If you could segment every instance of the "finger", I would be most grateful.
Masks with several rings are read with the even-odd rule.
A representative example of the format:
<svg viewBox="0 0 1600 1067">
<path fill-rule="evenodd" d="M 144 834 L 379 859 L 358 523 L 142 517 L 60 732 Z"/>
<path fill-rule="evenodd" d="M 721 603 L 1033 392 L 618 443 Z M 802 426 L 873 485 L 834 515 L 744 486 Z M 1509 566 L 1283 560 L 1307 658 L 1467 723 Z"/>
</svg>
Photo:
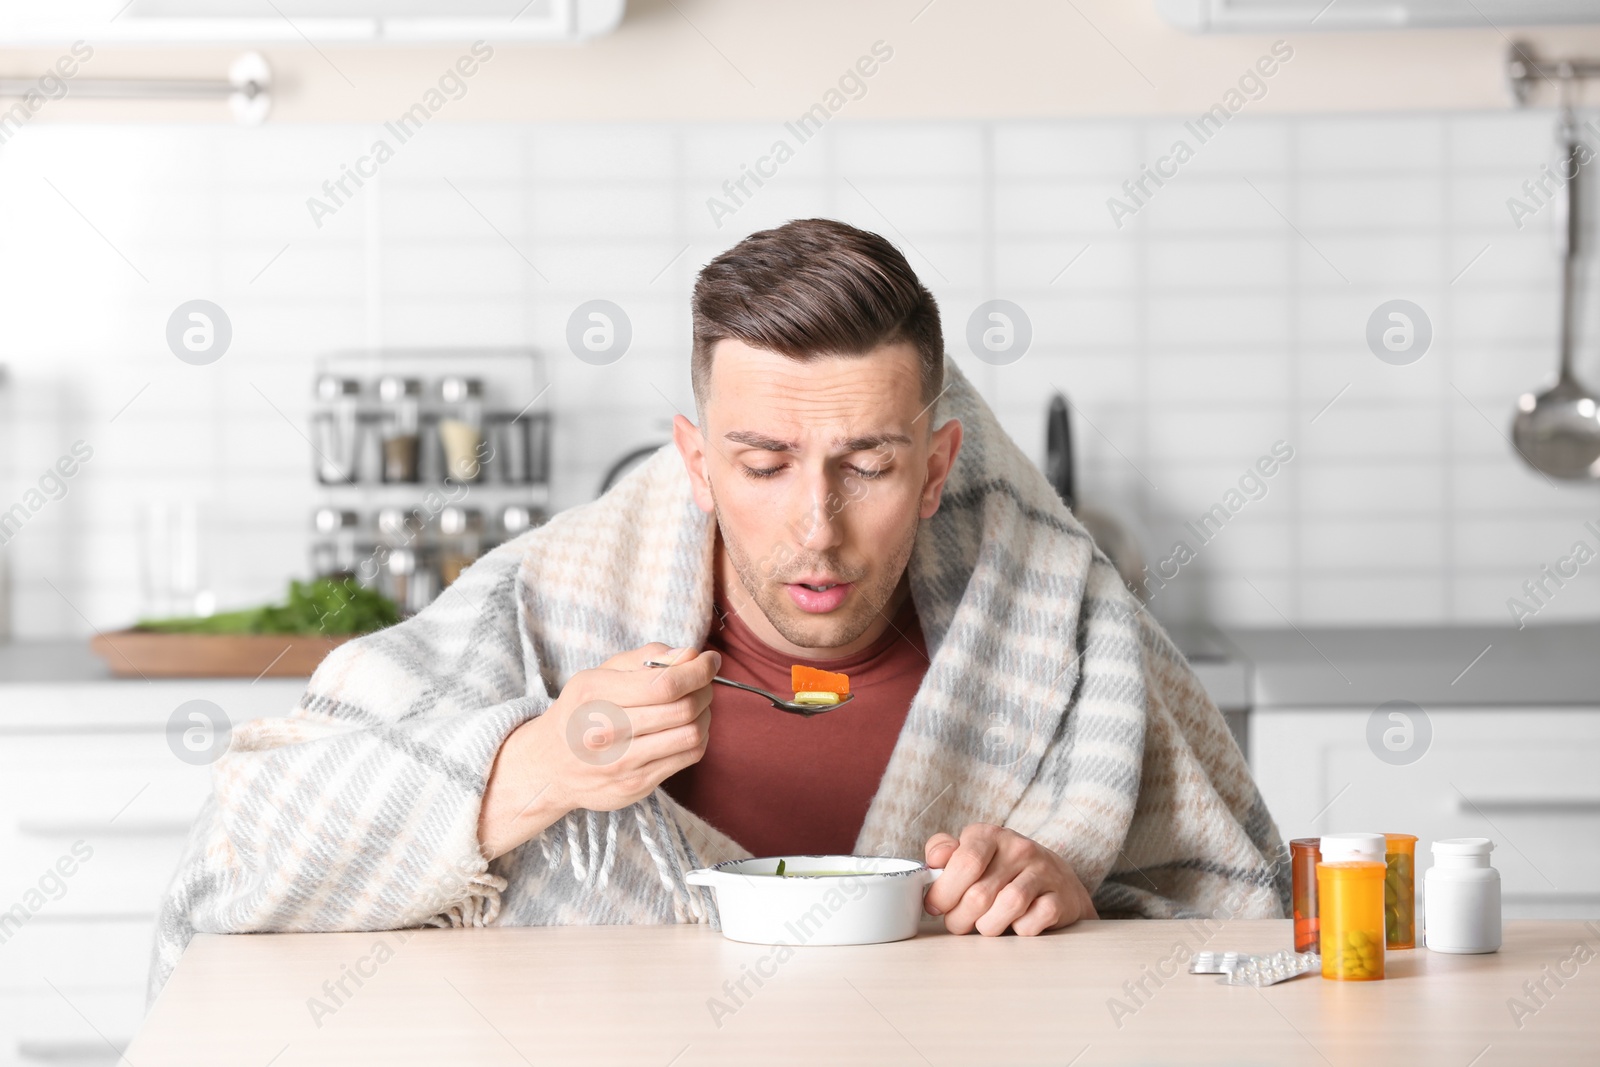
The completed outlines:
<svg viewBox="0 0 1600 1067">
<path fill-rule="evenodd" d="M 700 760 L 704 753 L 703 747 L 695 746 L 678 752 L 668 754 L 643 764 L 634 773 L 649 783 L 649 788 L 655 788 L 668 778 Z"/>
<path fill-rule="evenodd" d="M 994 906 L 1003 889 L 1021 873 L 996 858 L 982 876 L 971 884 L 954 905 L 946 909 L 946 927 L 951 933 L 964 934 L 976 929 L 978 920 Z"/>
<path fill-rule="evenodd" d="M 641 737 L 691 723 L 710 707 L 712 700 L 711 687 L 704 687 L 669 703 L 620 708 L 629 722 L 628 731 L 630 737 Z"/>
<path fill-rule="evenodd" d="M 1025 936 L 1037 935 L 1061 924 L 1064 914 L 1060 896 L 1054 892 L 1045 892 L 1036 897 L 1026 912 L 1012 922 L 1012 927 L 1018 935 Z"/>
<path fill-rule="evenodd" d="M 684 701 L 688 713 L 674 712 L 676 723 L 664 729 L 653 729 L 648 733 L 639 733 L 634 717 L 639 709 L 627 709 L 611 705 L 610 709 L 581 708 L 573 715 L 579 725 L 569 734 L 573 754 L 590 766 L 603 769 L 610 777 L 635 774 L 641 766 L 664 756 L 676 754 L 688 748 L 704 748 L 709 728 L 710 711 L 708 706 L 695 710 L 690 701 Z"/>
<path fill-rule="evenodd" d="M 930 837 L 925 846 L 925 861 L 929 867 L 943 868 L 949 856 L 959 844 L 958 839 L 947 833 L 941 831 Z"/>
<path fill-rule="evenodd" d="M 1001 885 L 988 908 L 975 918 L 973 926 L 983 936 L 1000 936 L 1026 913 L 1044 888 L 1042 883 L 1030 869 L 1025 869 L 1008 882 Z M 967 901 L 965 897 L 963 903 L 947 917 L 947 924 L 960 918 Z M 969 892 L 968 899 L 974 895 Z"/>
<path fill-rule="evenodd" d="M 976 823 L 963 830 L 960 842 L 944 863 L 944 874 L 932 884 L 927 894 L 925 908 L 929 914 L 936 915 L 944 913 L 957 905 L 968 891 L 985 874 L 996 851 L 995 835 Z"/>
<path fill-rule="evenodd" d="M 629 711 L 607 701 L 590 700 L 574 708 L 565 726 L 566 739 L 573 752 L 587 763 L 612 762 L 617 754 L 605 755 L 613 750 L 619 755 L 631 741 L 633 729 Z"/>
<path fill-rule="evenodd" d="M 626 763 L 630 769 L 638 769 L 659 759 L 672 757 L 703 746 L 708 737 L 711 714 L 710 709 L 705 709 L 695 718 L 682 724 L 636 737 L 628 749 Z"/>
<path fill-rule="evenodd" d="M 693 656 L 690 650 L 681 655 L 676 665 L 664 668 L 648 668 L 635 671 L 616 671 L 603 676 L 602 690 L 598 695 L 628 707 L 670 703 L 696 690 L 708 687 L 721 664 L 721 654 L 714 650 L 705 650 Z"/>
</svg>

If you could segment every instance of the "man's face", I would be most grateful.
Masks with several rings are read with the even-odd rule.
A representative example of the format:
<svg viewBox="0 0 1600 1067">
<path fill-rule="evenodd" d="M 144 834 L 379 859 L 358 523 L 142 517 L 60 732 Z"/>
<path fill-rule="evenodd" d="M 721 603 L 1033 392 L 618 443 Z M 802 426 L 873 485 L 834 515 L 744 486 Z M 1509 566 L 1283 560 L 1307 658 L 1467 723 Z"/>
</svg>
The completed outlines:
<svg viewBox="0 0 1600 1067">
<path fill-rule="evenodd" d="M 930 434 L 931 408 L 921 398 L 920 363 L 910 343 L 886 345 L 863 357 L 822 357 L 805 363 L 726 339 L 715 348 L 701 429 L 678 416 L 674 434 L 701 509 L 715 513 L 724 544 L 744 590 L 784 639 L 803 648 L 832 649 L 851 644 L 881 618 L 909 559 L 920 519 L 932 516 L 960 444 L 961 426 L 954 419 Z"/>
</svg>

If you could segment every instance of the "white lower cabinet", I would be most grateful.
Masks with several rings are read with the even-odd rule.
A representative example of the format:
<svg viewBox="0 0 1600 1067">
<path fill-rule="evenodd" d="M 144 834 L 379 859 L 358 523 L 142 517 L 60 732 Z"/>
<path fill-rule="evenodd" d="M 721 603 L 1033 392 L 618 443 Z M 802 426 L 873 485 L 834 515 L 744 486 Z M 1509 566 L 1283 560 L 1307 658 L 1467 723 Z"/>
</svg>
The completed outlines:
<svg viewBox="0 0 1600 1067">
<path fill-rule="evenodd" d="M 141 1024 L 157 904 L 176 867 L 188 829 L 210 786 L 210 767 L 181 760 L 168 743 L 168 720 L 181 704 L 204 698 L 223 708 L 231 722 L 290 713 L 303 690 L 303 679 L 258 681 L 109 682 L 68 685 L 0 685 L 0 1067 L 114 1064 Z"/>
<path fill-rule="evenodd" d="M 1404 832 L 1418 835 L 1417 893 L 1423 909 L 1423 872 L 1433 864 L 1427 847 L 1433 839 L 1455 837 L 1488 837 L 1496 843 L 1491 862 L 1502 873 L 1504 918 L 1600 918 L 1600 708 L 1449 708 L 1425 710 L 1432 737 L 1414 761 L 1398 765 L 1380 759 L 1368 742 L 1372 707 L 1312 709 L 1254 709 L 1250 729 L 1250 764 L 1284 839 L 1349 831 Z M 1406 729 L 1385 710 L 1378 725 L 1385 729 Z"/>
<path fill-rule="evenodd" d="M 40 1067 L 44 1065 L 70 1065 L 74 1067 L 116 1063 L 138 1029 L 143 1017 L 142 997 L 131 997 L 128 990 L 119 988 L 63 990 L 59 993 L 46 985 L 42 992 L 32 989 L 19 992 L 8 989 L 0 1000 L 0 1029 L 7 1041 L 0 1053 L 0 1063 L 10 1067 Z"/>
</svg>

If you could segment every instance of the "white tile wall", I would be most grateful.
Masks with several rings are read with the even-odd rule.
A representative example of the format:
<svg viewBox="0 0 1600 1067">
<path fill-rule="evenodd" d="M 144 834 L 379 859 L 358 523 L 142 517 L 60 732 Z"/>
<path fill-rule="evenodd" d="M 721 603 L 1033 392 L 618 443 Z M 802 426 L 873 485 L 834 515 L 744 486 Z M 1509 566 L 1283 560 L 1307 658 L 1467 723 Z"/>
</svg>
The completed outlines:
<svg viewBox="0 0 1600 1067">
<path fill-rule="evenodd" d="M 1183 132 L 1173 119 L 834 124 L 719 228 L 705 202 L 783 132 L 765 124 L 442 126 L 425 129 L 319 230 L 304 203 L 382 132 L 370 127 L 31 126 L 0 149 L 0 193 L 8 209 L 0 237 L 0 355 L 13 379 L 0 407 L 2 509 L 79 437 L 93 444 L 94 460 L 9 545 L 16 633 L 37 638 L 125 624 L 138 609 L 138 509 L 145 500 L 198 496 L 208 509 L 212 582 L 223 605 L 271 597 L 305 568 L 308 512 L 316 498 L 303 431 L 312 358 L 320 352 L 365 345 L 531 345 L 546 352 L 555 422 L 556 506 L 587 500 L 615 455 L 664 436 L 674 409 L 689 412 L 687 296 L 698 266 L 748 232 L 799 216 L 834 215 L 896 240 L 942 302 L 949 346 L 1029 453 L 1042 456 L 1044 396 L 1063 387 L 1088 421 L 1077 426 L 1084 500 L 1124 518 L 1155 560 L 1280 437 L 1297 456 L 1158 596 L 1158 614 L 1244 623 L 1510 621 L 1505 600 L 1600 518 L 1600 491 L 1547 483 L 1519 465 L 1504 438 L 1516 395 L 1553 377 L 1557 276 L 1547 210 L 1518 232 L 1504 205 L 1551 151 L 1548 113 L 1239 119 L 1213 138 L 1119 231 L 1105 201 Z M 623 363 L 591 368 L 564 351 L 566 314 L 594 296 L 615 300 L 632 316 L 636 338 Z M 164 320 L 178 303 L 201 296 L 223 305 L 236 329 L 230 353 L 211 367 L 181 365 L 164 347 Z M 966 317 L 991 295 L 1018 301 L 1034 320 L 1034 348 L 1017 364 L 992 368 L 965 351 Z M 1421 362 L 1398 368 L 1374 359 L 1362 339 L 1368 313 L 1395 296 L 1422 304 L 1436 333 Z M 1587 573 L 1559 592 L 1539 620 L 1600 613 L 1600 578 Z M 1581 369 L 1600 383 L 1590 300 Z"/>
</svg>

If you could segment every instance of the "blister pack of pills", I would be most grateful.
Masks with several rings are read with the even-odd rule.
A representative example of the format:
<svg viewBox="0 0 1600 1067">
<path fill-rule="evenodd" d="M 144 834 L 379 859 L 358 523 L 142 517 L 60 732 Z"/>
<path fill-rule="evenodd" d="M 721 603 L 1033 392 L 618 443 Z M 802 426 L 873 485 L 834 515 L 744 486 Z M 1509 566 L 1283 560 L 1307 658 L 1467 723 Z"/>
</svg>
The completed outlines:
<svg viewBox="0 0 1600 1067">
<path fill-rule="evenodd" d="M 1235 951 L 1224 952 L 1202 951 L 1194 955 L 1190 961 L 1189 972 L 1195 974 L 1226 974 L 1238 964 L 1241 954 Z"/>
<path fill-rule="evenodd" d="M 1275 984 L 1321 969 L 1321 956 L 1316 953 L 1297 953 L 1286 949 L 1269 955 L 1254 955 L 1235 952 L 1198 952 L 1190 962 L 1190 973 L 1223 975 L 1222 984 L 1261 986 Z"/>
</svg>

